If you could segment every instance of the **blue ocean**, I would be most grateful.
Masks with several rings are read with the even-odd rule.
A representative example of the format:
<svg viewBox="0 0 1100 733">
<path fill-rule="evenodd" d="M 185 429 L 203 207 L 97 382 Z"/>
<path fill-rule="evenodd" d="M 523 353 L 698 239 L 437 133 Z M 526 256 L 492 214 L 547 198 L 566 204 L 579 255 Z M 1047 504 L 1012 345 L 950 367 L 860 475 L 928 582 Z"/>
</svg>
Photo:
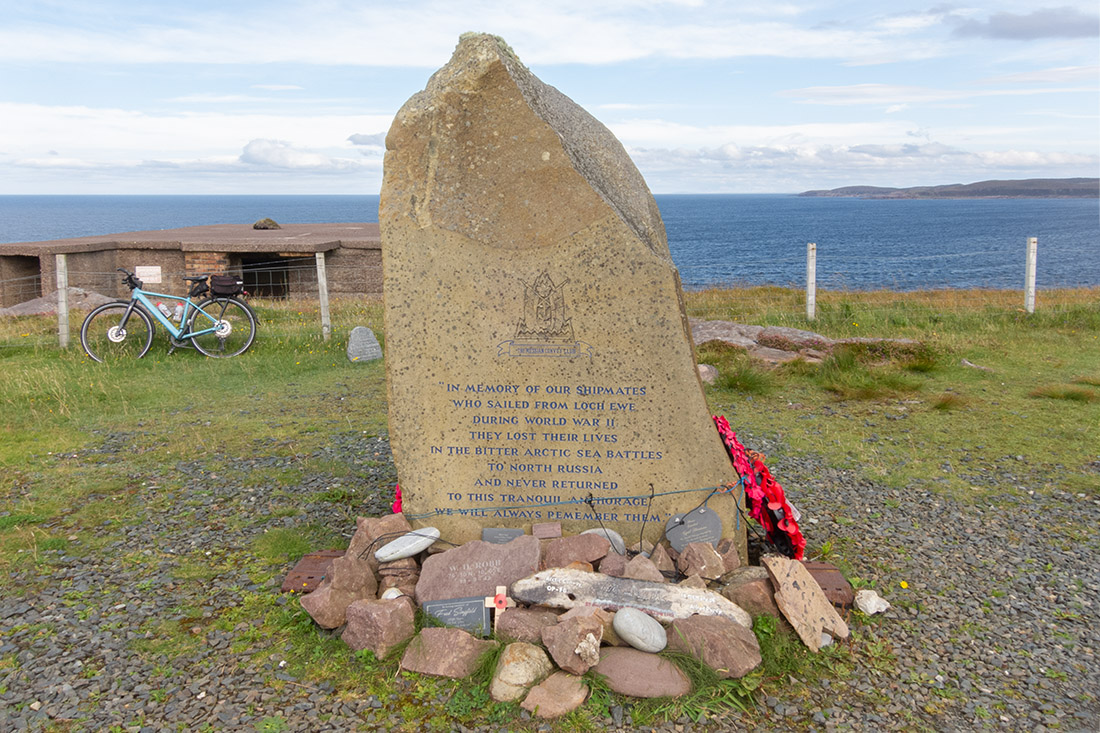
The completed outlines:
<svg viewBox="0 0 1100 733">
<path fill-rule="evenodd" d="M 686 288 L 729 285 L 799 286 L 804 283 L 806 243 L 816 242 L 818 287 L 828 289 L 1023 288 L 1026 238 L 1039 238 L 1037 280 L 1039 288 L 1100 286 L 1100 200 L 1052 199 L 892 200 L 800 197 L 793 195 L 656 195 L 665 223 L 671 252 Z M 378 196 L 254 196 L 0 196 L 0 243 L 30 241 L 221 223 L 250 223 L 268 216 L 281 223 L 377 222 Z"/>
</svg>

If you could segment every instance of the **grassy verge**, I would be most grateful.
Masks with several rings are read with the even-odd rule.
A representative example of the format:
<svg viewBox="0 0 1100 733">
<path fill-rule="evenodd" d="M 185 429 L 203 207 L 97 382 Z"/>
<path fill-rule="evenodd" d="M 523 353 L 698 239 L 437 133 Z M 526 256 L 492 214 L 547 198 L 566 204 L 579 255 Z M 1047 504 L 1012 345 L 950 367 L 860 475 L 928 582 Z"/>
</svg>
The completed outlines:
<svg viewBox="0 0 1100 733">
<path fill-rule="evenodd" d="M 0 321 L 0 343 L 10 344 L 0 354 L 0 593 L 32 593 L 57 555 L 96 555 L 151 511 L 202 510 L 206 498 L 189 484 L 190 476 L 262 489 L 263 506 L 221 506 L 226 529 L 248 531 L 257 514 L 289 520 L 283 528 L 256 530 L 247 546 L 173 559 L 175 581 L 199 588 L 191 607 L 176 609 L 183 621 L 149 621 L 151 636 L 134 647 L 151 658 L 185 656 L 208 631 L 233 632 L 234 650 L 257 660 L 278 657 L 298 679 L 330 684 L 349 700 L 373 694 L 397 699 L 410 728 L 518 720 L 517 706 L 489 704 L 484 674 L 468 685 L 397 673 L 396 662 L 353 653 L 332 634 L 318 630 L 296 603 L 248 588 L 277 580 L 305 551 L 340 545 L 362 505 L 354 487 L 384 479 L 369 475 L 370 457 L 350 466 L 326 450 L 332 441 L 385 432 L 385 386 L 382 365 L 348 365 L 343 339 L 353 325 L 368 325 L 381 335 L 381 303 L 349 300 L 333 303 L 334 339 L 322 341 L 315 305 L 258 302 L 262 330 L 254 348 L 241 358 L 214 361 L 189 350 L 168 356 L 163 333 L 145 360 L 111 367 L 86 360 L 77 346 L 63 352 L 29 335 L 55 332 L 49 317 Z M 997 294 L 819 294 L 819 318 L 811 324 L 802 317 L 798 291 L 761 288 L 687 294 L 691 316 L 811 329 L 829 336 L 905 337 L 922 341 L 922 349 L 841 351 L 820 364 L 798 362 L 768 371 L 729 347 L 701 347 L 699 361 L 716 364 L 722 376 L 706 393 L 713 412 L 726 414 L 739 434 L 777 436 L 784 451 L 817 453 L 836 466 L 853 467 L 890 486 L 918 485 L 954 496 L 991 502 L 1002 492 L 1067 490 L 1095 496 L 1100 485 L 1100 308 L 1097 290 L 1040 293 L 1040 312 L 1028 316 Z M 869 620 L 857 618 L 855 640 L 815 657 L 776 629 L 759 627 L 766 665 L 744 681 L 709 683 L 689 699 L 634 705 L 635 724 L 668 719 L 753 715 L 752 697 L 778 690 L 795 698 L 817 677 L 843 678 L 856 666 L 889 672 L 892 651 Z M 595 729 L 617 699 L 594 681 L 592 701 L 559 725 L 562 730 Z M 305 501 L 335 504 L 346 514 L 346 527 L 316 526 L 302 508 Z M 203 616 L 203 596 L 229 591 L 236 598 L 231 610 L 214 617 Z M 138 554 L 121 558 L 123 566 L 139 569 L 153 560 Z M 178 671 L 165 666 L 155 681 L 167 688 Z M 824 539 L 810 551 L 841 559 Z M 233 576 L 228 590 L 212 581 Z M 270 686 L 289 684 L 272 675 Z M 71 603 L 87 601 L 74 592 Z"/>
</svg>

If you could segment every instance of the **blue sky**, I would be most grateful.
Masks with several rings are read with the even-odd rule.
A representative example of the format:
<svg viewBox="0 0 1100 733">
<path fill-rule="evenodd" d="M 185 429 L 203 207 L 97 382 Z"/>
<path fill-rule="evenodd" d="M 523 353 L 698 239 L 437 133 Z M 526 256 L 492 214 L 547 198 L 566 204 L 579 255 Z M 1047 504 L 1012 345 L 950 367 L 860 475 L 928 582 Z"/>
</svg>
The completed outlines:
<svg viewBox="0 0 1100 733">
<path fill-rule="evenodd" d="M 398 109 L 450 56 L 462 31 L 498 33 L 542 80 L 559 88 L 609 127 L 628 150 L 655 193 L 704 192 L 769 193 L 858 184 L 910 186 L 1006 178 L 1100 176 L 1100 22 L 1096 0 L 964 0 L 960 3 L 803 0 L 670 0 L 395 2 L 320 0 L 145 2 L 137 0 L 0 0 L 0 194 L 261 193 L 378 193 L 385 133 Z"/>
</svg>

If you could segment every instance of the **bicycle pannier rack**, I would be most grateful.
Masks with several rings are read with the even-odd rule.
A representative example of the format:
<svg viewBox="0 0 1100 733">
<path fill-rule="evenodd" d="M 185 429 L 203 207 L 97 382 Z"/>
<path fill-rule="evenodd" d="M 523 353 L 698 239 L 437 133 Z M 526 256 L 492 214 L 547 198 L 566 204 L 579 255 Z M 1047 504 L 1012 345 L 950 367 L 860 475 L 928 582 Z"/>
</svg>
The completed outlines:
<svg viewBox="0 0 1100 733">
<path fill-rule="evenodd" d="M 213 296 L 231 296 L 239 294 L 243 292 L 243 281 L 232 275 L 212 275 L 210 278 L 210 291 Z"/>
</svg>

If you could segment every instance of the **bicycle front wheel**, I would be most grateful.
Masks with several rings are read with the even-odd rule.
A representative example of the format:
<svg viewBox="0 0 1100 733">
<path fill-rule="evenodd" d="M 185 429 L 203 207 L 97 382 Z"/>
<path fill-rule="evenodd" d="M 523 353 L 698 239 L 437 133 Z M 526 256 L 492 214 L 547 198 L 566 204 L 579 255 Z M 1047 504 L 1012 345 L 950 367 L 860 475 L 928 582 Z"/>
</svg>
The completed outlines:
<svg viewBox="0 0 1100 733">
<path fill-rule="evenodd" d="M 250 308 L 243 303 L 233 298 L 209 298 L 199 303 L 189 321 L 189 332 L 206 331 L 208 332 L 190 336 L 196 349 L 207 356 L 216 357 L 228 357 L 241 354 L 251 346 L 255 338 L 256 330 L 256 320 Z"/>
<path fill-rule="evenodd" d="M 148 351 L 152 342 L 155 327 L 150 317 L 142 309 L 135 306 L 124 324 L 123 319 L 129 304 L 124 302 L 115 302 L 101 305 L 89 313 L 81 327 L 80 338 L 83 349 L 91 358 L 99 362 L 113 362 L 143 357 Z"/>
</svg>

